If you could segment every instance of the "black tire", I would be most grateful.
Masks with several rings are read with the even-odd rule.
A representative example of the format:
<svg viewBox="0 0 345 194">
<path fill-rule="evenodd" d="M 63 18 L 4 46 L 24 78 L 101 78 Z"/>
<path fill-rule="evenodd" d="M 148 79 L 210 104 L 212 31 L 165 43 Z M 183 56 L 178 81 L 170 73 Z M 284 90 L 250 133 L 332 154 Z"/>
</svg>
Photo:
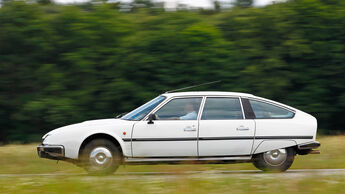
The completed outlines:
<svg viewBox="0 0 345 194">
<path fill-rule="evenodd" d="M 296 156 L 295 149 L 293 148 L 284 148 L 282 149 L 277 149 L 280 150 L 285 150 L 286 152 L 286 158 L 278 164 L 273 164 L 269 162 L 270 161 L 266 159 L 265 153 L 261 153 L 253 156 L 253 163 L 255 167 L 263 171 L 268 172 L 283 172 L 290 168 L 294 160 L 295 154 Z M 272 150 L 275 151 L 277 150 Z"/>
<path fill-rule="evenodd" d="M 122 159 L 122 155 L 118 147 L 116 146 L 110 141 L 106 139 L 95 139 L 90 142 L 86 145 L 82 151 L 81 158 L 81 163 L 82 167 L 92 175 L 108 175 L 114 173 L 117 169 L 121 163 Z"/>
</svg>

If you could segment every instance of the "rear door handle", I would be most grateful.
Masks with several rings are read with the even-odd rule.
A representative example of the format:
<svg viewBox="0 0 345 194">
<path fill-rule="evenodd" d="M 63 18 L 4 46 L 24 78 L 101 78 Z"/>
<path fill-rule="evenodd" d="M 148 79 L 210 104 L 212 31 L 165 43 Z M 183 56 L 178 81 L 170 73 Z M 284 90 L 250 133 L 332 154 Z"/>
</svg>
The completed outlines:
<svg viewBox="0 0 345 194">
<path fill-rule="evenodd" d="M 196 131 L 196 130 L 195 126 L 188 126 L 184 128 L 184 131 Z"/>
<path fill-rule="evenodd" d="M 237 128 L 238 131 L 242 131 L 249 130 L 249 127 L 240 126 L 238 127 Z"/>
</svg>

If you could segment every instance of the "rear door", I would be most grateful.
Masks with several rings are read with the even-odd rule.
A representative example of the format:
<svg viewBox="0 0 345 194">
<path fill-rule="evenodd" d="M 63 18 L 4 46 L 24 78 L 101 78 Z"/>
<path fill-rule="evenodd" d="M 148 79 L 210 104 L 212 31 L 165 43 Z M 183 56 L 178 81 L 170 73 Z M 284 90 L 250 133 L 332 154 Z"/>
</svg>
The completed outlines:
<svg viewBox="0 0 345 194">
<path fill-rule="evenodd" d="M 207 97 L 203 109 L 200 121 L 199 122 L 199 135 L 198 140 L 199 156 L 231 156 L 250 155 L 252 149 L 255 131 L 255 121 L 252 119 L 245 119 L 241 102 L 240 97 L 221 97 L 216 96 L 212 97 Z"/>
</svg>

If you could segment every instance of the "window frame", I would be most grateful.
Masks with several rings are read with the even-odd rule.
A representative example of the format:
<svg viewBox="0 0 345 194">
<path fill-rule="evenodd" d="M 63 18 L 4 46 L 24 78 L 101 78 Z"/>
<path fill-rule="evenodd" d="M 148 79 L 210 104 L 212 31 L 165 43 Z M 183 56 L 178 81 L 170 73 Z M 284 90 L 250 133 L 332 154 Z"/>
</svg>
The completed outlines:
<svg viewBox="0 0 345 194">
<path fill-rule="evenodd" d="M 242 104 L 242 100 L 240 96 L 205 96 L 205 98 L 203 104 L 202 109 L 199 120 L 206 121 L 223 121 L 240 120 L 245 120 L 246 118 L 244 113 L 244 109 Z M 222 120 L 218 119 L 209 119 L 203 120 L 202 117 L 203 111 L 205 107 L 206 101 L 207 103 L 207 98 L 225 98 L 238 99 L 240 104 L 242 115 L 242 119 L 220 119 Z"/>
<path fill-rule="evenodd" d="M 123 117 L 131 113 L 133 114 L 132 112 L 142 107 L 148 103 L 159 97 L 163 97 L 164 99 L 152 109 L 151 108 L 151 112 L 153 110 L 161 104 L 167 99 L 167 97 L 163 95 L 160 95 L 156 97 L 157 98 L 152 99 L 149 101 L 136 108 L 122 116 L 120 119 L 130 121 L 140 121 L 144 119 L 145 117 L 149 115 L 149 113 L 147 114 L 143 117 L 142 118 L 142 119 L 137 120 L 127 119 L 123 119 Z"/>
<path fill-rule="evenodd" d="M 226 95 L 195 95 L 177 96 L 169 97 L 164 94 L 160 96 L 163 96 L 167 98 L 164 100 L 146 115 L 143 119 L 139 120 L 140 121 L 148 121 L 148 116 L 151 114 L 155 113 L 162 107 L 169 102 L 174 99 L 183 98 L 202 98 L 198 114 L 197 121 L 201 121 L 202 114 L 206 101 L 207 97 L 214 98 L 212 97 L 227 98 L 238 98 L 240 101 L 241 108 L 243 117 L 243 119 L 230 119 L 233 120 L 240 120 L 261 119 L 292 119 L 294 118 L 296 114 L 296 110 L 293 109 L 285 106 L 279 103 L 269 101 L 269 100 L 251 97 L 244 96 Z M 259 101 L 260 102 L 268 104 L 287 110 L 293 112 L 293 116 L 288 118 L 256 118 L 256 117 L 253 109 L 253 113 L 255 117 L 255 118 L 246 118 L 245 110 L 247 113 L 248 109 L 246 111 L 243 105 L 243 99 L 248 100 L 250 106 L 252 109 L 252 107 L 249 100 Z M 161 121 L 173 121 L 171 120 L 158 120 Z M 173 120 L 176 121 L 186 121 L 184 120 Z"/>
<path fill-rule="evenodd" d="M 279 103 L 269 102 L 271 101 L 261 99 L 248 97 L 249 98 L 246 98 L 248 101 L 250 105 L 252 110 L 255 117 L 254 119 L 261 119 L 259 120 L 264 119 L 293 119 L 295 117 L 296 113 L 296 111 L 283 105 L 277 104 Z M 255 101 L 271 105 L 291 112 L 294 114 L 290 117 L 284 118 L 256 118 L 256 116 L 253 108 L 250 102 L 251 100 L 254 101 Z"/>
<path fill-rule="evenodd" d="M 196 96 L 177 96 L 168 98 L 160 104 L 154 108 L 151 112 L 142 119 L 142 121 L 148 121 L 148 117 L 150 114 L 154 114 L 171 101 L 177 99 L 195 98 L 201 98 L 201 103 L 200 101 L 199 109 L 198 113 L 197 118 L 196 120 L 155 120 L 158 121 L 199 121 L 200 119 L 200 111 L 202 110 L 205 97 L 206 96 L 202 96 L 198 95 Z"/>
</svg>

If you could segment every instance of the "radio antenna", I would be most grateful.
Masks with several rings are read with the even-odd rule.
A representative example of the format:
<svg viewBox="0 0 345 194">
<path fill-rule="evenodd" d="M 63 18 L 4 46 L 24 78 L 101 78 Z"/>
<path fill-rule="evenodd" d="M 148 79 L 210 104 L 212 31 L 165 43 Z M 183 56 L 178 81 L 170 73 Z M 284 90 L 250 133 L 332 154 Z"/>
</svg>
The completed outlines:
<svg viewBox="0 0 345 194">
<path fill-rule="evenodd" d="M 214 81 L 200 84 L 186 87 L 173 90 L 167 91 L 164 93 L 169 93 L 179 91 L 188 89 L 202 86 L 207 85 L 213 84 L 221 82 L 221 80 L 216 80 L 218 81 Z"/>
</svg>

